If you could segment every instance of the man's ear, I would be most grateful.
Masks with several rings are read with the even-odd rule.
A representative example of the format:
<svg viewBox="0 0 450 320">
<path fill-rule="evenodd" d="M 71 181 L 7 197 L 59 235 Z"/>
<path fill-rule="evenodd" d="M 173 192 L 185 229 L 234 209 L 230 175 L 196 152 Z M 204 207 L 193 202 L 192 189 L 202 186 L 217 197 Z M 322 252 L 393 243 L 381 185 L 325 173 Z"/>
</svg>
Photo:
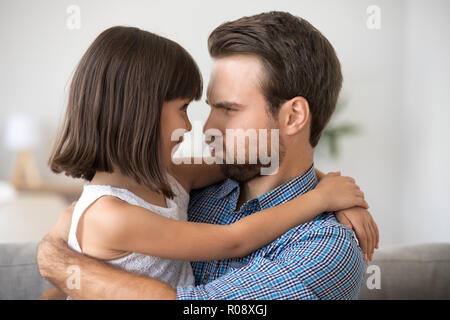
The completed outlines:
<svg viewBox="0 0 450 320">
<path fill-rule="evenodd" d="M 282 105 L 280 109 L 279 118 L 281 122 L 279 127 L 283 127 L 284 134 L 289 135 L 294 135 L 304 128 L 308 121 L 310 116 L 309 105 L 308 101 L 302 97 L 296 97 L 292 99 L 287 101 Z"/>
</svg>

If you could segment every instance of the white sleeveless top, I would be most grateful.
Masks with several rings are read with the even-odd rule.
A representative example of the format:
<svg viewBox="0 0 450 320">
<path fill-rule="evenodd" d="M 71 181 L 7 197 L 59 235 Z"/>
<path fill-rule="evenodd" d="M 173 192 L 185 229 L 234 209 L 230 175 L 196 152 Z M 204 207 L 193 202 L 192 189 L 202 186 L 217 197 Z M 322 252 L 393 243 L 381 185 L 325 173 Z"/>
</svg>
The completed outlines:
<svg viewBox="0 0 450 320">
<path fill-rule="evenodd" d="M 78 252 L 82 253 L 76 235 L 78 224 L 81 217 L 85 210 L 95 201 L 102 196 L 107 195 L 114 196 L 130 204 L 142 207 L 160 215 L 173 219 L 187 221 L 187 211 L 189 200 L 189 195 L 173 176 L 168 175 L 169 182 L 175 195 L 173 199 L 166 198 L 167 208 L 154 205 L 147 202 L 128 190 L 105 185 L 84 185 L 82 193 L 74 208 L 68 240 L 68 244 L 70 248 Z M 103 261 L 128 271 L 160 280 L 174 287 L 181 286 L 185 287 L 194 284 L 194 278 L 191 266 L 188 261 L 170 260 L 138 253 L 131 253 L 121 258 Z"/>
</svg>

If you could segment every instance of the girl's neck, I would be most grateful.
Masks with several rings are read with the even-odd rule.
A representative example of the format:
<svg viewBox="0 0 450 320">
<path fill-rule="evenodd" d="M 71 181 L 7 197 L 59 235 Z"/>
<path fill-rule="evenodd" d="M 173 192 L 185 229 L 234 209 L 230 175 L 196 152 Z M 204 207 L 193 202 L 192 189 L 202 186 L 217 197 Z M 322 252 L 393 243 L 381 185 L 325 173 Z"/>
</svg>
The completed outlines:
<svg viewBox="0 0 450 320">
<path fill-rule="evenodd" d="M 124 175 L 116 168 L 112 173 L 104 172 L 97 171 L 93 178 L 89 183 L 89 185 L 108 185 L 117 188 L 126 189 L 144 200 L 149 203 L 159 206 L 163 207 L 167 207 L 166 201 L 164 196 L 162 193 L 153 191 L 147 187 L 141 184 L 139 184 L 133 179 Z"/>
</svg>

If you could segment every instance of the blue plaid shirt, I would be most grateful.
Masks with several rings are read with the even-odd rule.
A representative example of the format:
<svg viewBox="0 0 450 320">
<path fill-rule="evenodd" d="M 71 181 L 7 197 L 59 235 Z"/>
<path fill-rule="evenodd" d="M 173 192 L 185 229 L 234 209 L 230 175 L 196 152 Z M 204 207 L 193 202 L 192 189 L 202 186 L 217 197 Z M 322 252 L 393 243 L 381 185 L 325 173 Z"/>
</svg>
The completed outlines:
<svg viewBox="0 0 450 320">
<path fill-rule="evenodd" d="M 352 230 L 338 223 L 333 213 L 327 212 L 321 214 L 311 221 L 293 228 L 273 242 L 245 257 L 203 262 L 192 262 L 197 286 L 177 287 L 177 299 L 357 299 L 361 287 L 366 267 L 363 254 Z M 318 182 L 312 165 L 307 172 L 254 199 L 250 200 L 243 204 L 239 210 L 235 211 L 240 189 L 239 185 L 236 181 L 229 179 L 219 183 L 191 193 L 188 215 L 190 221 L 224 225 L 230 224 L 248 215 L 288 201 L 313 189 Z"/>
</svg>

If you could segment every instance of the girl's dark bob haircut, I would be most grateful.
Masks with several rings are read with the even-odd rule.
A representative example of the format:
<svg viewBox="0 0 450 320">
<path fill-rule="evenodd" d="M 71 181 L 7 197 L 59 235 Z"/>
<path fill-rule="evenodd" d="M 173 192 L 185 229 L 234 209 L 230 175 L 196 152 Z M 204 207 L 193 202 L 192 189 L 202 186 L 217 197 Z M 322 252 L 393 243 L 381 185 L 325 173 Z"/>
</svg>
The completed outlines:
<svg viewBox="0 0 450 320">
<path fill-rule="evenodd" d="M 155 34 L 132 27 L 116 26 L 103 31 L 90 46 L 78 64 L 71 83 L 65 119 L 49 160 L 50 169 L 57 174 L 63 172 L 68 176 L 91 180 L 97 171 L 112 172 L 114 164 L 125 175 L 155 191 L 160 191 L 167 197 L 173 197 L 161 156 L 160 121 L 163 102 L 179 98 L 197 100 L 202 96 L 202 78 L 198 66 L 188 52 L 175 42 Z"/>
</svg>

